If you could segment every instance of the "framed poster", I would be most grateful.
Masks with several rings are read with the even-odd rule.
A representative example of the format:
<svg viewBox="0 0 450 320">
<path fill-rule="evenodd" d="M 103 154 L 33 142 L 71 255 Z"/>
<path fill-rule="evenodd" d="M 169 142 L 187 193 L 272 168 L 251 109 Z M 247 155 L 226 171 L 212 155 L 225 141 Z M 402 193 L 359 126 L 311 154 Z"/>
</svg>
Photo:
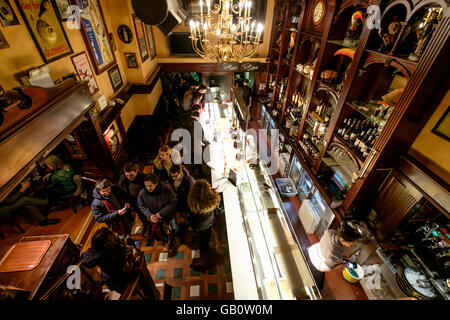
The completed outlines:
<svg viewBox="0 0 450 320">
<path fill-rule="evenodd" d="M 100 74 L 116 63 L 116 62 L 109 39 L 108 33 L 100 5 L 98 0 L 76 0 L 76 2 L 80 7 L 82 11 L 81 14 L 81 30 L 96 74 Z"/>
<path fill-rule="evenodd" d="M 58 10 L 59 15 L 61 19 L 61 21 L 67 21 L 67 20 L 72 14 L 71 15 L 71 10 L 69 11 L 70 13 L 68 13 L 68 9 L 70 5 L 69 0 L 53 0 L 55 3 Z"/>
<path fill-rule="evenodd" d="M 10 48 L 8 47 L 10 47 L 7 41 L 6 40 L 6 39 L 1 31 L 0 32 L 0 49 Z"/>
<path fill-rule="evenodd" d="M 16 0 L 16 3 L 34 41 L 45 63 L 49 63 L 71 54 L 74 53 L 60 21 L 57 16 L 55 8 L 50 0 Z"/>
<path fill-rule="evenodd" d="M 19 25 L 20 23 L 12 8 L 10 2 L 9 4 L 9 0 L 0 0 L 0 19 L 3 26 L 6 27 L 15 25 Z"/>
<path fill-rule="evenodd" d="M 449 106 L 432 130 L 432 134 L 433 133 L 448 141 L 450 141 L 450 108 Z"/>
<path fill-rule="evenodd" d="M 138 64 L 136 54 L 134 53 L 124 53 L 125 58 L 127 67 L 130 68 L 138 68 Z"/>
<path fill-rule="evenodd" d="M 88 81 L 88 86 L 90 91 L 93 96 L 99 89 L 98 85 L 92 70 L 88 60 L 88 58 L 85 52 L 80 53 L 71 57 L 74 67 L 81 81 Z"/>
<path fill-rule="evenodd" d="M 108 72 L 109 78 L 114 91 L 114 92 L 118 91 L 123 84 L 123 83 L 118 65 L 116 63 L 116 65 L 109 69 Z"/>
<path fill-rule="evenodd" d="M 145 26 L 146 33 L 148 42 L 150 55 L 150 59 L 153 60 L 156 56 L 157 55 L 156 50 L 153 34 L 152 27 L 151 25 L 144 24 Z"/>
<path fill-rule="evenodd" d="M 133 20 L 136 33 L 136 40 L 137 40 L 140 53 L 141 57 L 141 62 L 143 63 L 149 58 L 149 54 L 147 46 L 146 39 L 143 26 L 143 22 L 134 14 L 133 15 Z"/>
</svg>

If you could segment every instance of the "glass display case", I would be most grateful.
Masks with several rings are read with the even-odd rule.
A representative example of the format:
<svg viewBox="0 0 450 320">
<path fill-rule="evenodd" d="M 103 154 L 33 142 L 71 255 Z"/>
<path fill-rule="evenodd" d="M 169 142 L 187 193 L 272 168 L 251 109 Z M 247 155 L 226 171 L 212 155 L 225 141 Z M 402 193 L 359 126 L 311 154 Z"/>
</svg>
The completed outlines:
<svg viewBox="0 0 450 320">
<path fill-rule="evenodd" d="M 266 129 L 267 129 L 267 123 L 266 125 L 267 119 L 267 112 L 266 108 L 264 104 L 262 104 L 261 109 L 261 119 L 260 117 L 261 126 Z"/>
<path fill-rule="evenodd" d="M 316 233 L 319 238 L 323 235 L 324 231 L 328 229 L 335 218 L 333 212 L 317 190 L 312 193 L 311 202 L 314 209 L 321 219 L 317 228 Z"/>
<path fill-rule="evenodd" d="M 278 193 L 276 186 L 264 161 L 249 161 L 257 153 L 256 144 L 252 135 L 247 136 L 238 124 L 242 115 L 231 103 L 208 103 L 207 108 L 210 117 L 207 125 L 215 138 L 211 145 L 211 160 L 209 164 L 212 169 L 212 184 L 223 196 L 229 244 L 230 260 L 233 277 L 233 288 L 237 299 L 322 299 L 315 282 Z M 236 173 L 236 185 L 232 184 L 226 179 L 232 171 Z M 246 157 L 237 157 L 245 152 Z"/>
<path fill-rule="evenodd" d="M 289 176 L 292 180 L 293 181 L 295 186 L 299 186 L 298 185 L 301 175 L 303 169 L 301 164 L 297 158 L 297 157 L 295 154 L 293 157 L 289 171 Z"/>
<path fill-rule="evenodd" d="M 306 171 L 303 171 L 300 178 L 299 182 L 298 187 L 297 187 L 300 200 L 307 198 L 310 198 L 315 188 L 314 184 L 309 176 Z"/>
<path fill-rule="evenodd" d="M 238 186 L 240 201 L 252 259 L 255 276 L 261 299 L 320 299 L 320 294 L 316 286 L 303 252 L 301 250 L 278 193 L 272 178 L 268 173 L 266 165 L 261 163 L 251 169 L 248 164 L 243 164 L 243 182 Z"/>
</svg>

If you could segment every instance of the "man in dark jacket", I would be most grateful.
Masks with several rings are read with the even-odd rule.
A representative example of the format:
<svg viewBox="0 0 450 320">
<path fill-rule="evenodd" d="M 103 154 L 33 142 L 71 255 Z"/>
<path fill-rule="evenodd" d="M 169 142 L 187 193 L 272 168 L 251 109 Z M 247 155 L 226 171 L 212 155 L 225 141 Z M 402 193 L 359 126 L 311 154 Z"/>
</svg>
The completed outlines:
<svg viewBox="0 0 450 320">
<path fill-rule="evenodd" d="M 169 182 L 176 194 L 177 202 L 176 211 L 182 213 L 186 213 L 189 211 L 187 201 L 188 195 L 191 188 L 194 184 L 195 180 L 190 174 L 188 170 L 181 165 L 173 165 L 170 172 L 171 178 Z"/>
<path fill-rule="evenodd" d="M 168 241 L 169 239 L 168 234 L 170 233 L 169 224 L 174 237 L 178 232 L 179 228 L 174 219 L 177 202 L 176 194 L 168 183 L 162 182 L 159 181 L 159 177 L 153 173 L 145 174 L 144 181 L 145 188 L 141 190 L 138 196 L 138 205 L 140 209 L 153 225 L 158 225 L 163 231 L 162 237 Z M 154 236 L 161 236 L 155 233 L 156 227 L 152 226 L 152 231 Z"/>
<path fill-rule="evenodd" d="M 127 200 L 125 195 L 119 188 L 115 186 L 107 179 L 98 181 L 93 192 L 94 199 L 92 203 L 91 208 L 95 220 L 99 223 L 105 223 L 117 234 L 122 237 L 127 238 L 127 243 L 134 244 L 134 242 L 129 236 L 131 233 L 131 228 L 134 224 L 134 217 L 131 210 L 131 205 Z"/>
<path fill-rule="evenodd" d="M 124 167 L 123 173 L 121 175 L 119 181 L 119 185 L 123 193 L 127 196 L 128 200 L 142 222 L 144 228 L 144 232 L 147 233 L 148 228 L 149 224 L 148 220 L 145 215 L 141 211 L 137 203 L 138 196 L 140 191 L 144 188 L 144 173 L 140 172 L 137 164 L 133 163 L 127 163 Z"/>
</svg>

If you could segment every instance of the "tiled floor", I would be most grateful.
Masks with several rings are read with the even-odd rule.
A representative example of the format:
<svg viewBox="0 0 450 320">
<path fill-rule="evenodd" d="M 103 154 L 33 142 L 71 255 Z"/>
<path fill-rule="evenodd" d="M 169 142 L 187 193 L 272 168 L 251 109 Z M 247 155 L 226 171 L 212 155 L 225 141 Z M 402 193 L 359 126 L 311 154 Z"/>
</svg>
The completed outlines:
<svg viewBox="0 0 450 320">
<path fill-rule="evenodd" d="M 190 245 L 182 244 L 174 255 L 170 256 L 165 242 L 145 238 L 140 232 L 140 226 L 136 227 L 133 237 L 138 243 L 138 247 L 144 252 L 149 271 L 158 288 L 162 294 L 164 283 L 166 283 L 172 287 L 171 295 L 171 299 L 178 299 L 182 300 L 193 299 L 199 300 L 214 299 L 229 300 L 234 299 L 232 279 L 228 249 L 228 244 L 226 237 L 225 223 L 219 217 L 216 222 L 210 246 L 214 246 L 216 250 L 222 258 L 216 265 L 212 265 L 209 269 L 202 272 L 196 270 L 191 267 L 192 260 L 201 256 L 199 250 L 195 249 L 195 245 Z"/>
</svg>

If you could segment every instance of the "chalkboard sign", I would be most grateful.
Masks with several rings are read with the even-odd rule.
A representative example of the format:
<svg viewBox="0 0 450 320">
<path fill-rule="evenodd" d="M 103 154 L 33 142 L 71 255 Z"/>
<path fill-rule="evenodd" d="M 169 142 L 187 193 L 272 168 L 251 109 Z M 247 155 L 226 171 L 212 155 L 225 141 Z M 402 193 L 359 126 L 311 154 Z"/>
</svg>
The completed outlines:
<svg viewBox="0 0 450 320">
<path fill-rule="evenodd" d="M 259 63 L 242 63 L 241 66 L 241 71 L 250 72 L 257 71 L 259 68 Z"/>
<path fill-rule="evenodd" d="M 224 63 L 220 64 L 221 71 L 231 72 L 234 71 L 238 71 L 239 69 L 239 63 Z"/>
</svg>

